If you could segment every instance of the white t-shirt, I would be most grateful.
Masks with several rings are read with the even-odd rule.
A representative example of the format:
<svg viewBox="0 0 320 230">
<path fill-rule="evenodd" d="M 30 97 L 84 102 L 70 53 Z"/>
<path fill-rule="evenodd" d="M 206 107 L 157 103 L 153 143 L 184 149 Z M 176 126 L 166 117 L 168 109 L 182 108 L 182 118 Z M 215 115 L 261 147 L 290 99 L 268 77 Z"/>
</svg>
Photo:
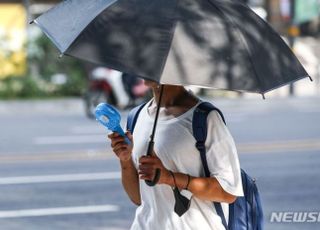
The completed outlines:
<svg viewBox="0 0 320 230">
<path fill-rule="evenodd" d="M 192 197 L 190 209 L 180 218 L 174 211 L 175 200 L 171 187 L 167 185 L 157 185 L 153 187 L 149 187 L 144 181 L 140 180 L 141 205 L 137 208 L 135 218 L 130 230 L 194 230 L 198 229 L 205 230 L 225 230 L 220 217 L 217 215 L 212 202 L 201 200 L 195 197 Z M 178 117 L 167 117 L 161 111 L 159 117 L 155 139 L 155 144 L 154 148 L 156 153 L 166 168 L 175 172 L 185 173 L 195 177 L 205 177 L 199 151 L 195 147 L 195 140 L 192 129 L 192 118 L 196 106 Z M 239 162 L 235 145 L 232 137 L 223 122 L 220 116 L 216 111 L 211 111 L 208 116 L 208 133 L 206 143 L 208 166 L 212 177 L 215 177 L 225 191 L 236 196 L 243 196 Z M 149 139 L 155 119 L 149 115 L 147 107 L 151 103 L 148 103 L 141 111 L 138 118 L 133 135 L 134 142 L 133 155 L 134 164 L 138 169 L 138 161 L 140 157 L 146 154 Z M 222 202 L 222 207 L 226 216 L 226 220 L 228 220 L 228 204 Z M 189 191 L 183 190 L 182 193 L 188 197 L 192 195 Z"/>
</svg>

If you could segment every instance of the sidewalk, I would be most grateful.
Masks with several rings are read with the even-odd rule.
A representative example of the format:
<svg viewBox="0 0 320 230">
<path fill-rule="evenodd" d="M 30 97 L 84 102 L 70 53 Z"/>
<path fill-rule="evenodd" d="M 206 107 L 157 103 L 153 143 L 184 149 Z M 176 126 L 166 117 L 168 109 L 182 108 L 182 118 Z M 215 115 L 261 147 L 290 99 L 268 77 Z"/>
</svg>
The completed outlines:
<svg viewBox="0 0 320 230">
<path fill-rule="evenodd" d="M 60 99 L 28 100 L 0 100 L 0 115 L 22 114 L 21 115 L 23 119 L 23 115 L 30 115 L 34 114 L 41 113 L 41 115 L 60 114 L 66 114 L 70 115 L 79 114 L 85 114 L 84 103 L 81 98 L 68 98 L 66 99 Z"/>
</svg>

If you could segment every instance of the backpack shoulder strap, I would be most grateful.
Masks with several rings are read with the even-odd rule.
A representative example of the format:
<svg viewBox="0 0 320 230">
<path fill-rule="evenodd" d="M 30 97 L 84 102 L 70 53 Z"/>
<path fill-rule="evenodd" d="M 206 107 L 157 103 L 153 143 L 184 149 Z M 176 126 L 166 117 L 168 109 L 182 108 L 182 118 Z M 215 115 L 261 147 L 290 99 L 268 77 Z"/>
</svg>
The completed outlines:
<svg viewBox="0 0 320 230">
<path fill-rule="evenodd" d="M 139 114 L 144 106 L 147 104 L 145 103 L 142 104 L 137 106 L 130 111 L 127 118 L 127 122 L 126 129 L 130 131 L 131 133 L 131 135 L 134 131 L 135 125 L 137 121 Z"/>
<path fill-rule="evenodd" d="M 194 112 L 193 117 L 192 125 L 193 129 L 193 134 L 196 140 L 196 147 L 200 153 L 200 155 L 205 174 L 206 177 L 210 177 L 210 172 L 208 166 L 206 155 L 205 140 L 206 142 L 207 134 L 207 118 L 210 112 L 214 110 L 218 112 L 220 115 L 224 123 L 226 124 L 224 117 L 221 111 L 209 102 L 202 102 L 202 103 L 198 105 Z M 226 229 L 228 229 L 228 226 L 223 211 L 221 204 L 217 202 L 213 202 L 217 213 L 220 217 L 225 228 Z"/>
<path fill-rule="evenodd" d="M 207 162 L 206 157 L 205 143 L 207 136 L 207 118 L 209 113 L 214 110 L 218 112 L 220 115 L 225 124 L 225 120 L 223 115 L 221 111 L 216 107 L 210 103 L 208 102 L 202 102 L 202 103 L 198 105 L 194 112 L 193 117 L 192 125 L 193 129 L 193 136 L 195 137 L 196 141 L 196 147 L 199 151 L 201 155 L 201 158 L 205 173 L 206 177 L 210 177 L 210 171 L 209 171 Z"/>
</svg>

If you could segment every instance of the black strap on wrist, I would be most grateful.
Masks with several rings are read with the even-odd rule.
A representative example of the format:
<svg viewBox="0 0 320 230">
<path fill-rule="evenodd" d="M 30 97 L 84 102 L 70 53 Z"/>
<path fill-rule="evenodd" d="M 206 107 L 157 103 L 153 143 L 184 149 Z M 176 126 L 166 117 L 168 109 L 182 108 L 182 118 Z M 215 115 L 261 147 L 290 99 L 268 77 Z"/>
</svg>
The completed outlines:
<svg viewBox="0 0 320 230">
<path fill-rule="evenodd" d="M 174 174 L 172 171 L 169 171 L 173 178 L 174 182 L 174 186 L 173 191 L 175 199 L 175 201 L 174 210 L 177 215 L 181 217 L 185 212 L 187 212 L 190 206 L 191 200 L 187 199 L 186 197 L 181 194 L 176 184 L 176 182 Z"/>
</svg>

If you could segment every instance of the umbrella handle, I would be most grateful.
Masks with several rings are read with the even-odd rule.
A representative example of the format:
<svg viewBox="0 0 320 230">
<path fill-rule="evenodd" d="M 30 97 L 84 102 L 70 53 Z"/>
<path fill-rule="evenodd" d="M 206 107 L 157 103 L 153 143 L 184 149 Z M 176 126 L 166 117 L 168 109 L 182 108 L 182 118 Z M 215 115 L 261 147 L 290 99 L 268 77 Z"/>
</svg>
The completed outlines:
<svg viewBox="0 0 320 230">
<path fill-rule="evenodd" d="M 150 180 L 145 180 L 146 184 L 149 186 L 155 186 L 158 182 L 160 178 L 161 171 L 160 169 L 156 169 L 155 171 L 155 175 L 152 181 Z"/>
<path fill-rule="evenodd" d="M 145 180 L 145 183 L 149 186 L 155 186 L 158 182 L 160 178 L 161 171 L 158 167 L 155 171 L 155 175 L 153 179 L 154 180 Z M 150 141 L 148 146 L 147 155 L 147 156 L 151 156 L 152 154 L 152 153 L 154 146 L 154 142 L 152 141 Z"/>
<path fill-rule="evenodd" d="M 154 148 L 154 138 L 156 130 L 157 123 L 159 114 L 162 97 L 164 89 L 164 85 L 161 85 L 160 88 L 160 92 L 159 99 L 157 107 L 156 115 L 153 127 L 152 134 L 151 134 L 149 143 L 147 151 L 147 156 L 151 156 Z M 158 182 L 160 178 L 161 171 L 158 167 L 155 171 L 155 175 L 152 181 L 150 180 L 145 180 L 146 184 L 150 186 L 155 186 Z"/>
</svg>

